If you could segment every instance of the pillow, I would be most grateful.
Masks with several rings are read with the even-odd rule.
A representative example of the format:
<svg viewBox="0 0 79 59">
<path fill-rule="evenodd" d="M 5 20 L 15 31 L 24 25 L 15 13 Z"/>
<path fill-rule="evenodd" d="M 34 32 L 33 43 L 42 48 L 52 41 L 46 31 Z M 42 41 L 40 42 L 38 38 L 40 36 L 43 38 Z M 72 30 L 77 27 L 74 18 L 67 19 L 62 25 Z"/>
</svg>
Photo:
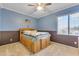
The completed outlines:
<svg viewBox="0 0 79 59">
<path fill-rule="evenodd" d="M 31 31 L 25 31 L 22 33 L 30 35 Z"/>
<path fill-rule="evenodd" d="M 30 30 L 32 31 L 28 30 L 30 31 L 24 31 L 24 34 L 26 34 L 30 35 L 35 36 L 37 32 L 36 30 Z"/>
<path fill-rule="evenodd" d="M 37 32 L 38 31 L 34 30 L 30 32 L 30 35 L 35 36 Z"/>
</svg>

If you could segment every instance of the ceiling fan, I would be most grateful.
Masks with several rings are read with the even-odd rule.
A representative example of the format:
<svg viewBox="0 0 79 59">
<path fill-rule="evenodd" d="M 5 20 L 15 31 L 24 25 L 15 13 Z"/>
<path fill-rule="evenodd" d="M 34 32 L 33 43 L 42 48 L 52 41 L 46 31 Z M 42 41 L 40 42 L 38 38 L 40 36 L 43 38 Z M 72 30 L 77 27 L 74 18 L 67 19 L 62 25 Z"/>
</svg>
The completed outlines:
<svg viewBox="0 0 79 59">
<path fill-rule="evenodd" d="M 34 3 L 32 4 L 28 4 L 28 6 L 34 6 L 38 9 L 36 10 L 41 10 L 52 4 L 53 3 Z"/>
<path fill-rule="evenodd" d="M 48 6 L 52 5 L 52 3 L 30 3 L 26 5 L 28 6 L 32 6 L 36 8 L 35 11 L 41 11 L 45 12 L 46 11 L 50 11 L 46 9 Z"/>
</svg>

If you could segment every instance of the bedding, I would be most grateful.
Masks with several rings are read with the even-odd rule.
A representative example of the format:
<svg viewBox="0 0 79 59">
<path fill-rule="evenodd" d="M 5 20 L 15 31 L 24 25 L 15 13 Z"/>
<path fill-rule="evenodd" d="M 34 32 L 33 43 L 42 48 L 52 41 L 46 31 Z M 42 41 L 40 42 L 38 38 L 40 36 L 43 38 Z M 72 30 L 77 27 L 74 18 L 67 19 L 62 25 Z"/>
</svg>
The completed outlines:
<svg viewBox="0 0 79 59">
<path fill-rule="evenodd" d="M 37 33 L 33 35 L 26 33 L 24 33 L 24 36 L 29 39 L 31 39 L 34 43 L 35 40 L 44 39 L 51 36 L 50 35 L 48 32 L 37 32 Z"/>
<path fill-rule="evenodd" d="M 33 31 L 24 31 L 23 33 L 27 35 L 37 36 L 42 35 L 51 35 L 47 32 L 38 32 L 35 30 Z"/>
<path fill-rule="evenodd" d="M 23 35 L 28 39 L 32 40 L 32 42 L 34 42 L 38 39 L 36 37 L 31 35 L 25 34 Z"/>
</svg>

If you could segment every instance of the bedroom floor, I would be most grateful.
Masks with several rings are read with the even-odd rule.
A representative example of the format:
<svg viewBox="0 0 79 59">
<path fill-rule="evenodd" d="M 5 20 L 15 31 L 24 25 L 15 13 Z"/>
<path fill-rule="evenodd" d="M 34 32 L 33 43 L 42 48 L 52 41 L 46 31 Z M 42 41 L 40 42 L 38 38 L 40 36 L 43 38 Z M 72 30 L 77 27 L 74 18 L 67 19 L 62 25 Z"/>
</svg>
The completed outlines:
<svg viewBox="0 0 79 59">
<path fill-rule="evenodd" d="M 44 49 L 43 49 L 37 53 L 35 53 L 34 56 L 79 56 L 79 48 L 76 48 L 69 46 L 58 43 L 52 42 L 51 45 Z M 30 54 L 32 53 L 28 51 L 28 49 L 23 46 L 20 42 L 16 42 L 16 43 L 9 44 L 1 46 L 0 47 L 0 56 L 9 56 L 7 55 L 12 56 L 27 56 L 32 55 L 34 54 Z"/>
</svg>

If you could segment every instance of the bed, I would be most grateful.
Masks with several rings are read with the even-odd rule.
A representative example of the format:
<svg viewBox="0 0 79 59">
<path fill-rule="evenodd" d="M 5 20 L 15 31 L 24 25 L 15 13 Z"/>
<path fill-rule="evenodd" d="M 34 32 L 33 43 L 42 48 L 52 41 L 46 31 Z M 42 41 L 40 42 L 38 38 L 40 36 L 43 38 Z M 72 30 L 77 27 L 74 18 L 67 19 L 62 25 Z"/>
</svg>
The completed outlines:
<svg viewBox="0 0 79 59">
<path fill-rule="evenodd" d="M 46 32 L 38 32 L 37 30 L 30 28 L 21 28 L 20 31 L 20 41 L 24 46 L 28 48 L 28 50 L 29 50 L 33 53 L 39 52 L 40 50 L 46 47 L 50 44 L 50 34 Z"/>
</svg>

